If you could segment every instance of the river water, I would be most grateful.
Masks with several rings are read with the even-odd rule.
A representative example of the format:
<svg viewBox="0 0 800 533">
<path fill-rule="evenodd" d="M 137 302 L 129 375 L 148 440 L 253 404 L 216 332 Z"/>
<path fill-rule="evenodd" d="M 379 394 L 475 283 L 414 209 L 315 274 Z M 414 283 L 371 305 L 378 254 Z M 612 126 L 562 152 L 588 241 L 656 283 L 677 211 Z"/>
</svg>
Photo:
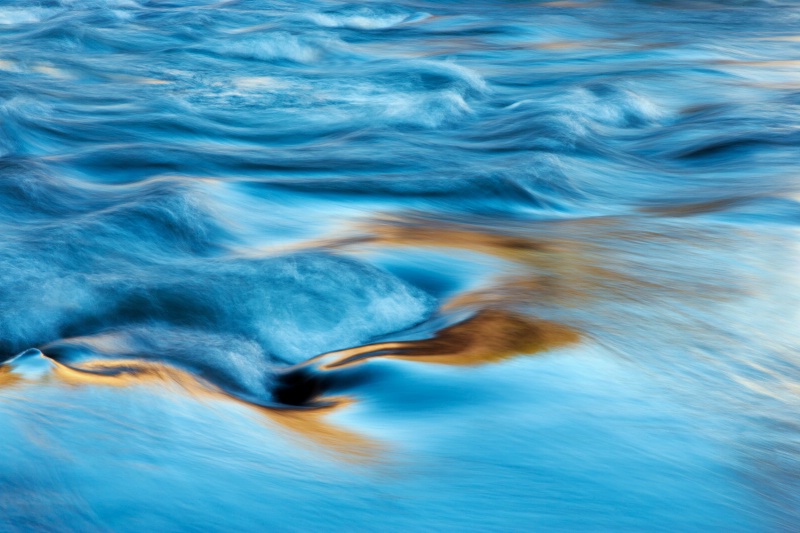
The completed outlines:
<svg viewBox="0 0 800 533">
<path fill-rule="evenodd" d="M 800 520 L 800 4 L 778 0 L 367 2 L 253 0 L 5 0 L 0 15 L 0 531 L 798 531 Z"/>
</svg>

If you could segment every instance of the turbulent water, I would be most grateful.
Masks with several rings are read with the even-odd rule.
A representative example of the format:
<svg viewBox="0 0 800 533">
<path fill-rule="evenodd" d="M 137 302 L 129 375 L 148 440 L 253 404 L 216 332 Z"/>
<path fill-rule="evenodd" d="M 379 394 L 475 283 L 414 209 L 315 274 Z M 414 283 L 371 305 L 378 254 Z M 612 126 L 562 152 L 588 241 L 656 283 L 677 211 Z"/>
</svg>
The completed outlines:
<svg viewBox="0 0 800 533">
<path fill-rule="evenodd" d="M 777 0 L 373 2 L 250 0 L 4 0 L 0 9 L 0 531 L 798 531 L 800 524 L 800 4 Z"/>
</svg>

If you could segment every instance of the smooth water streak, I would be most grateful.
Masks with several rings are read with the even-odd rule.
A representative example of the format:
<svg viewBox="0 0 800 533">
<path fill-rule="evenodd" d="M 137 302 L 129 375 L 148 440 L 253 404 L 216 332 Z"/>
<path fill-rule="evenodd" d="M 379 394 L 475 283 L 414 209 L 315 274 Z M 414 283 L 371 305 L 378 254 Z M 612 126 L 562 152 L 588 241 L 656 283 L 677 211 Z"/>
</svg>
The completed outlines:
<svg viewBox="0 0 800 533">
<path fill-rule="evenodd" d="M 800 286 L 800 181 L 799 5 L 787 0 L 428 1 L 138 0 L 11 0 L 0 6 L 0 399 L 0 531 L 354 530 L 795 531 L 800 524 L 798 423 Z"/>
</svg>

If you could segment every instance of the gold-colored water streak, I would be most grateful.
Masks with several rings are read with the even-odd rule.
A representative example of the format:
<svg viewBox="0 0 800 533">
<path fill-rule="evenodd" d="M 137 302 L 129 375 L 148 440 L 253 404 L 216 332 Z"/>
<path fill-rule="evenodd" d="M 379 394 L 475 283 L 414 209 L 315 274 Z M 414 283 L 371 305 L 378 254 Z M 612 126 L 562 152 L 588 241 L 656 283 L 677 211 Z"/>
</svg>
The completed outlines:
<svg viewBox="0 0 800 533">
<path fill-rule="evenodd" d="M 455 365 L 473 365 L 494 362 L 522 354 L 531 354 L 577 342 L 580 338 L 577 332 L 565 326 L 547 321 L 532 319 L 524 315 L 500 309 L 484 309 L 468 319 L 441 330 L 433 338 L 420 340 L 371 344 L 331 354 L 335 359 L 322 365 L 322 369 L 331 369 L 361 362 L 374 357 L 379 357 Z"/>
<path fill-rule="evenodd" d="M 445 310 L 462 306 L 514 309 L 532 302 L 568 307 L 582 306 L 589 300 L 601 297 L 638 298 L 645 291 L 681 291 L 680 287 L 668 286 L 657 278 L 630 271 L 620 244 L 656 243 L 666 246 L 691 247 L 694 238 L 701 242 L 712 237 L 686 233 L 676 234 L 643 224 L 645 217 L 596 217 L 573 220 L 541 222 L 522 228 L 500 228 L 431 219 L 416 214 L 400 217 L 382 217 L 356 227 L 356 235 L 322 242 L 323 246 L 348 250 L 358 250 L 364 247 L 402 247 L 465 250 L 498 258 L 508 262 L 507 269 L 497 272 L 492 285 L 455 297 L 444 305 Z M 685 290 L 694 290 L 690 279 Z"/>
<path fill-rule="evenodd" d="M 384 450 L 384 446 L 370 438 L 331 423 L 327 419 L 333 412 L 351 403 L 349 399 L 342 397 L 328 398 L 324 407 L 316 408 L 288 408 L 272 407 L 251 403 L 228 393 L 211 383 L 183 370 L 164 363 L 131 359 L 104 359 L 84 361 L 76 365 L 67 365 L 44 356 L 38 356 L 46 358 L 51 370 L 33 379 L 26 378 L 19 374 L 9 365 L 0 366 L 0 390 L 24 384 L 35 386 L 52 382 L 53 378 L 71 387 L 94 386 L 118 387 L 153 386 L 173 392 L 187 394 L 198 400 L 223 401 L 233 401 L 245 406 L 257 414 L 259 420 L 282 432 L 293 441 L 313 444 L 315 448 L 331 454 L 335 457 L 350 462 L 376 462 Z"/>
</svg>

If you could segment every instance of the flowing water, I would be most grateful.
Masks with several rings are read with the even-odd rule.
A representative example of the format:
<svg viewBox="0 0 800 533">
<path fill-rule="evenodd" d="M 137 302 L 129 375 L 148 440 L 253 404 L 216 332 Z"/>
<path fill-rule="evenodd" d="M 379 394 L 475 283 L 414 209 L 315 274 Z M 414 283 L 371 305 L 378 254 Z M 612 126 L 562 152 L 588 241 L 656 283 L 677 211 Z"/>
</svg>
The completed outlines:
<svg viewBox="0 0 800 533">
<path fill-rule="evenodd" d="M 4 0 L 0 16 L 0 531 L 798 531 L 800 521 L 800 4 L 786 0 L 431 1 L 368 2 L 249 0 Z"/>
</svg>

